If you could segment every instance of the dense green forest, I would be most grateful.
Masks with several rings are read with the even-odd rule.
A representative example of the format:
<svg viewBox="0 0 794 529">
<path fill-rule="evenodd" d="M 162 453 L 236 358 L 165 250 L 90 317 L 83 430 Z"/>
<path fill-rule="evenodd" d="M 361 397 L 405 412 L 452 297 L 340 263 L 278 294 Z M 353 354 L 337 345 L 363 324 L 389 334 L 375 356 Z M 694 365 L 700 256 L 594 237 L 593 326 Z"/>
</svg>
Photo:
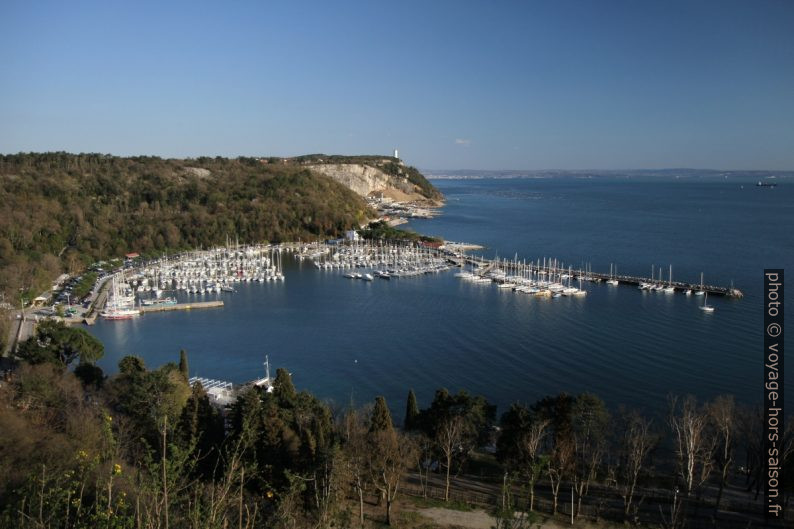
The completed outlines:
<svg viewBox="0 0 794 529">
<path fill-rule="evenodd" d="M 633 526 L 680 528 L 699 520 L 698 527 L 748 526 L 732 510 L 746 511 L 763 484 L 763 423 L 760 410 L 737 406 L 728 395 L 703 404 L 691 397 L 670 399 L 669 416 L 658 423 L 634 410 L 611 410 L 594 394 L 547 396 L 530 405 L 515 404 L 501 414 L 484 397 L 439 389 L 424 409 L 409 390 L 402 429 L 396 426 L 384 397 L 367 406 L 334 406 L 294 387 L 289 372 L 278 369 L 272 393 L 254 385 L 242 390 L 225 416 L 213 406 L 201 384 L 188 385 L 188 355 L 182 351 L 177 362 L 149 370 L 140 357 L 126 356 L 119 362 L 119 373 L 107 378 L 94 362 L 103 356 L 103 345 L 85 331 L 48 320 L 19 349 L 22 365 L 0 384 L 0 526 L 11 528 L 320 528 L 379 527 L 384 524 L 414 528 L 439 526 L 411 523 L 409 496 L 430 505 L 465 508 L 464 483 L 491 494 L 474 498 L 491 506 L 498 528 L 527 528 L 537 512 L 553 515 L 573 498 L 575 518 L 603 518 Z M 781 505 L 794 494 L 794 425 L 790 418 L 782 438 L 780 464 L 786 471 Z"/>
<path fill-rule="evenodd" d="M 128 252 L 148 253 L 221 244 L 236 237 L 242 242 L 272 242 L 325 238 L 355 227 L 372 215 L 362 198 L 335 181 L 294 164 L 270 164 L 254 158 L 204 158 L 177 160 L 148 157 L 125 158 L 98 154 L 32 153 L 0 156 L 0 291 L 18 303 L 21 288 L 27 295 L 37 295 L 63 270 L 75 272 L 90 262 L 124 255 Z"/>
</svg>

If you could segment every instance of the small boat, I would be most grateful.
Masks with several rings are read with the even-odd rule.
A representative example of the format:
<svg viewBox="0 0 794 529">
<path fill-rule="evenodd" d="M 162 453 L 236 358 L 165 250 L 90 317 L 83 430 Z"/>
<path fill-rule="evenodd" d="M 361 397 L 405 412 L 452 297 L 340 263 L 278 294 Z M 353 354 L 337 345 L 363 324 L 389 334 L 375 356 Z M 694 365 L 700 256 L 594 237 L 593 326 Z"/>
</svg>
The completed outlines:
<svg viewBox="0 0 794 529">
<path fill-rule="evenodd" d="M 776 187 L 777 184 L 773 182 L 766 182 L 758 181 L 756 185 L 756 187 Z"/>
<path fill-rule="evenodd" d="M 363 279 L 366 281 L 373 281 L 374 279 L 374 278 L 371 274 L 367 273 L 365 273 L 362 278 Z"/>
<path fill-rule="evenodd" d="M 715 311 L 715 308 L 712 306 L 707 304 L 707 294 L 706 292 L 704 299 L 704 303 L 700 308 L 703 312 L 711 313 Z"/>
</svg>

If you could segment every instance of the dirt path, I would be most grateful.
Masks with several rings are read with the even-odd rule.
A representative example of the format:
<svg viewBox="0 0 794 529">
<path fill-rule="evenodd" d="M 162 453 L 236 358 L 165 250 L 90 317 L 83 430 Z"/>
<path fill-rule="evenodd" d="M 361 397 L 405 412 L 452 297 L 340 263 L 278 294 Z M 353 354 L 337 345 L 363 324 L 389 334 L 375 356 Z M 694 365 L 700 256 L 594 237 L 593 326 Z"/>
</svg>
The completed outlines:
<svg viewBox="0 0 794 529">
<path fill-rule="evenodd" d="M 433 507 L 435 508 L 418 509 L 417 512 L 426 517 L 431 519 L 442 527 L 449 527 L 471 529 L 491 529 L 495 527 L 496 521 L 491 515 L 482 510 L 463 511 Z M 561 523 L 555 520 L 546 519 L 537 526 L 533 524 L 532 527 L 538 527 L 542 529 L 569 529 L 571 525 Z M 611 527 L 619 527 L 608 525 L 598 525 L 583 521 L 578 521 L 575 527 L 582 529 L 591 529 Z"/>
<path fill-rule="evenodd" d="M 427 509 L 419 509 L 418 512 L 422 515 L 432 519 L 435 522 L 443 526 L 450 526 L 461 527 L 469 529 L 490 529 L 495 526 L 495 522 L 494 518 L 482 510 L 462 511 L 440 508 L 429 508 Z"/>
</svg>

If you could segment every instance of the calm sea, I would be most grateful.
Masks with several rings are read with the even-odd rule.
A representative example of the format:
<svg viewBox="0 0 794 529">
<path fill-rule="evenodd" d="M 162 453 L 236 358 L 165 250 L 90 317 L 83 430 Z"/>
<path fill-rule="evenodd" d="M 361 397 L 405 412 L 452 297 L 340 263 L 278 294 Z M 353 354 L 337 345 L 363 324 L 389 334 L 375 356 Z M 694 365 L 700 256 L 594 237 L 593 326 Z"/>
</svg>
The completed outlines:
<svg viewBox="0 0 794 529">
<path fill-rule="evenodd" d="M 151 368 L 177 359 L 180 348 L 188 350 L 191 374 L 237 382 L 261 376 L 265 353 L 273 366 L 288 368 L 297 387 L 342 405 L 365 402 L 384 394 L 398 418 L 402 416 L 407 392 L 413 387 L 422 406 L 427 405 L 438 387 L 484 395 L 503 411 L 514 400 L 530 403 L 547 394 L 595 392 L 613 407 L 623 404 L 657 414 L 665 409 L 667 394 L 693 394 L 704 400 L 728 392 L 744 403 L 760 403 L 762 367 L 762 274 L 764 267 L 783 267 L 794 262 L 794 184 L 785 181 L 775 189 L 756 188 L 754 176 L 675 178 L 582 177 L 434 180 L 448 200 L 438 219 L 413 221 L 409 226 L 420 232 L 484 245 L 483 255 L 522 259 L 557 258 L 576 267 L 589 263 L 594 271 L 608 272 L 612 262 L 620 273 L 644 275 L 672 264 L 674 279 L 698 282 L 702 271 L 708 284 L 734 285 L 745 293 L 743 300 L 708 298 L 717 311 L 710 315 L 698 310 L 702 297 L 643 292 L 631 287 L 587 283 L 588 297 L 542 300 L 456 279 L 452 273 L 369 283 L 342 278 L 341 272 L 317 271 L 312 265 L 285 259 L 285 283 L 243 284 L 235 294 L 222 294 L 224 309 L 153 314 L 131 321 L 99 322 L 89 330 L 104 342 L 107 352 L 100 365 L 110 373 L 125 354 L 141 355 Z M 794 372 L 789 361 L 788 403 L 791 411 Z"/>
</svg>

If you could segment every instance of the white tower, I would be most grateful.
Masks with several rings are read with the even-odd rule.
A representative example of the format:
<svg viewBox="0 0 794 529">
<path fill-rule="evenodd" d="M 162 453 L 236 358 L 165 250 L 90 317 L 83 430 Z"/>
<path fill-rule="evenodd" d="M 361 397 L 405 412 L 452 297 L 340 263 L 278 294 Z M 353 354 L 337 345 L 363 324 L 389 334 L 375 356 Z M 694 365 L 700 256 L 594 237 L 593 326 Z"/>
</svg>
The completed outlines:
<svg viewBox="0 0 794 529">
<path fill-rule="evenodd" d="M 398 149 L 394 149 L 394 153 L 393 157 L 397 159 L 399 159 L 399 153 Z"/>
</svg>

